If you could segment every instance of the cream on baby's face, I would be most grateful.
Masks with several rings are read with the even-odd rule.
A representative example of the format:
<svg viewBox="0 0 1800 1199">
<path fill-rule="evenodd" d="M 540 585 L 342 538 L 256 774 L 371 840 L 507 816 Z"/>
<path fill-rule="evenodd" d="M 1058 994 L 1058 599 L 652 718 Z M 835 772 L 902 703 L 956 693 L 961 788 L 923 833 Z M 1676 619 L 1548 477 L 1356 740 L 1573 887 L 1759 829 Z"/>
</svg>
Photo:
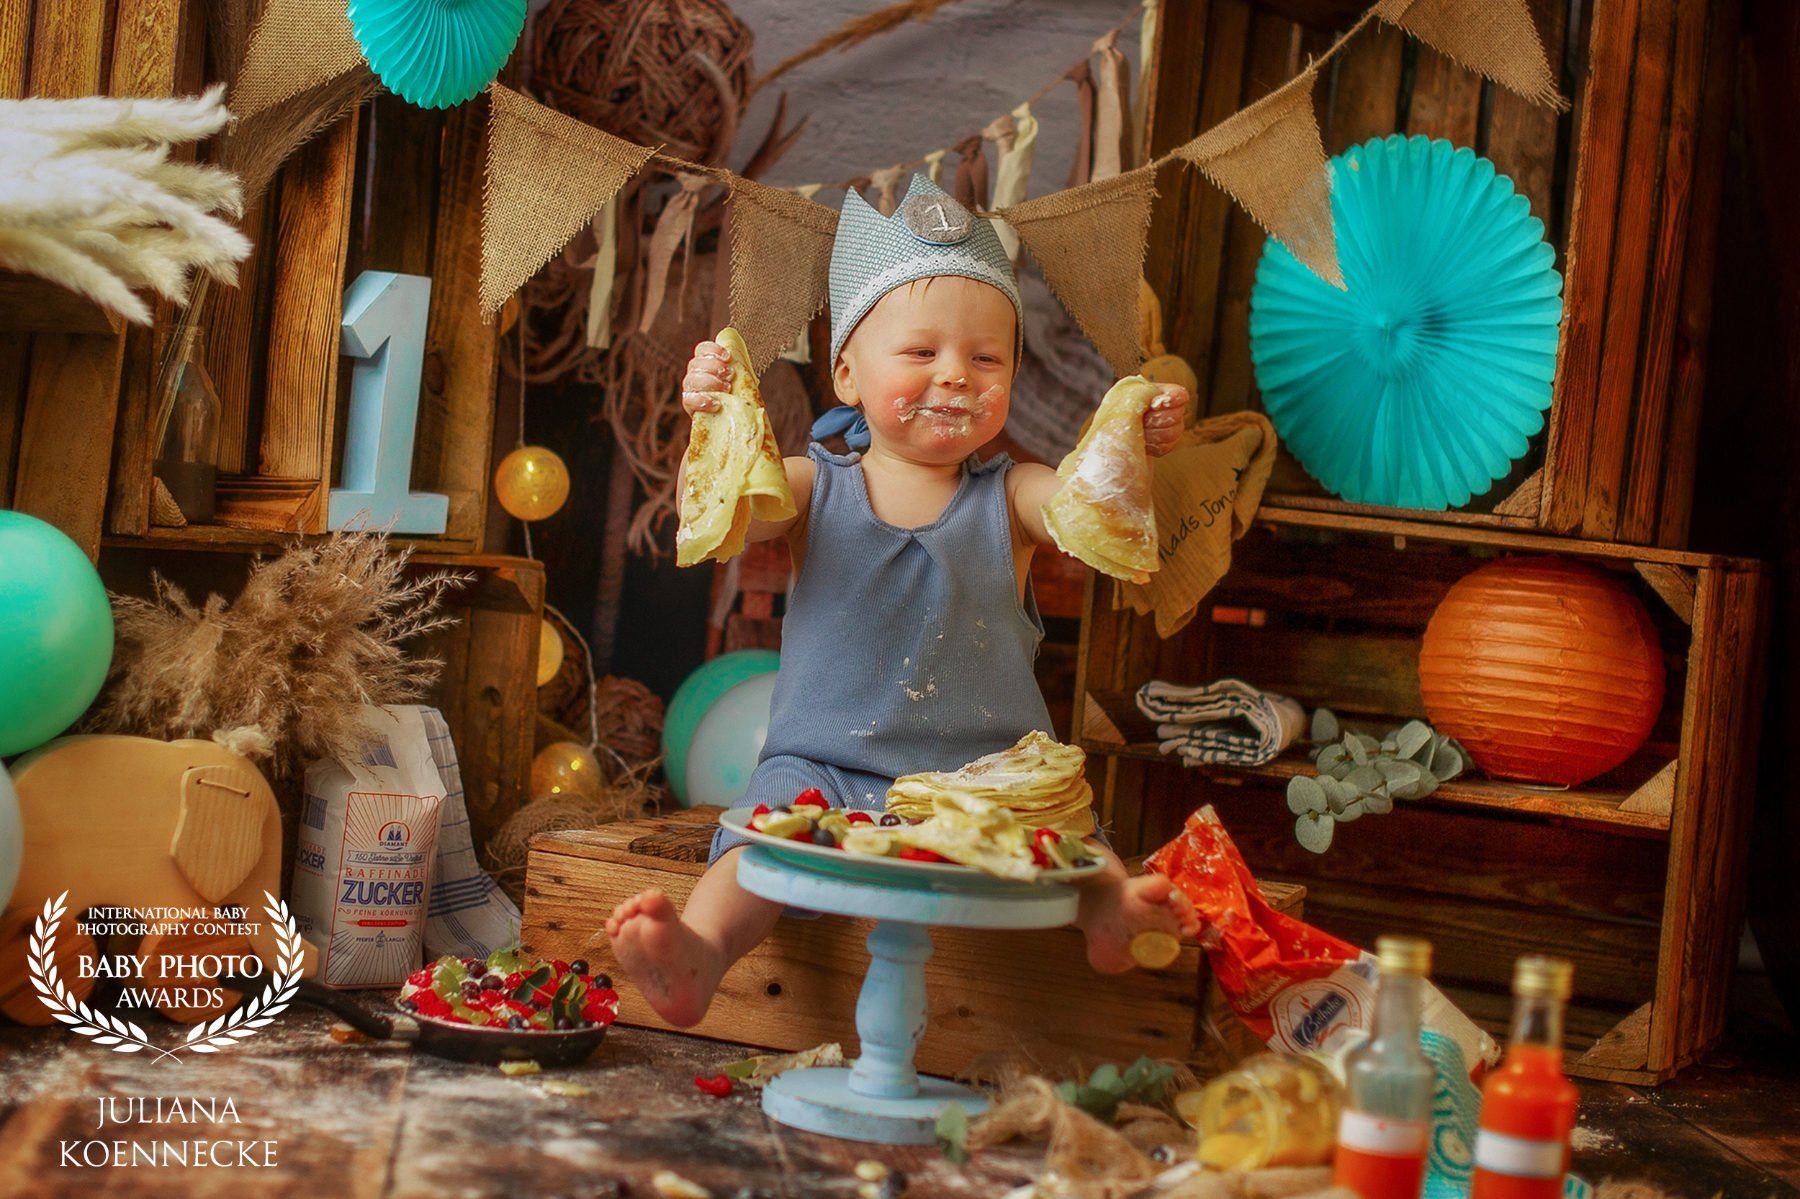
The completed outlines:
<svg viewBox="0 0 1800 1199">
<path fill-rule="evenodd" d="M 834 387 L 841 402 L 863 408 L 874 446 L 916 461 L 943 464 L 957 463 L 1000 432 L 1007 417 L 1011 384 L 1015 373 L 1016 312 L 1004 293 L 989 284 L 959 276 L 937 276 L 905 284 L 886 294 L 857 325 L 844 346 L 834 370 Z"/>
</svg>

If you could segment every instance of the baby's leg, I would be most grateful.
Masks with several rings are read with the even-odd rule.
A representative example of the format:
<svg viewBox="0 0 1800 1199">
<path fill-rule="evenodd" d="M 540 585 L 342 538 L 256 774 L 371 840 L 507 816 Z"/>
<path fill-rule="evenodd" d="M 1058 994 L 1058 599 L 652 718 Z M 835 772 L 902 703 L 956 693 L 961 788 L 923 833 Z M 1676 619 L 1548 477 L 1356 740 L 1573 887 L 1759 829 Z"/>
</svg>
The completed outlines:
<svg viewBox="0 0 1800 1199">
<path fill-rule="evenodd" d="M 736 883 L 741 846 L 727 851 L 702 875 L 679 918 L 669 898 L 661 890 L 647 890 L 619 904 L 605 924 L 614 951 L 632 982 L 662 1018 L 681 1028 L 701 1021 L 726 970 L 770 934 L 784 906 L 751 894 Z"/>
</svg>

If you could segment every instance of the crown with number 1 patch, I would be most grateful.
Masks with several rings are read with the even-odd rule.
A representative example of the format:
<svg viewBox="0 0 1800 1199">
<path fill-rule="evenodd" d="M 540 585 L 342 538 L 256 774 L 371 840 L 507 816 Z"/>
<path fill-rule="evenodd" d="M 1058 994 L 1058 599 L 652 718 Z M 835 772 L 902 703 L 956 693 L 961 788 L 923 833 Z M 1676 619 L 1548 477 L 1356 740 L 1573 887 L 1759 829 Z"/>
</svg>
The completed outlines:
<svg viewBox="0 0 1800 1199">
<path fill-rule="evenodd" d="M 829 273 L 832 342 L 829 361 L 834 363 L 850 333 L 884 295 L 909 281 L 943 275 L 962 276 L 992 285 L 1009 297 L 1018 320 L 1023 312 L 1015 272 L 992 222 L 974 215 L 924 175 L 916 172 L 892 217 L 884 217 L 853 188 L 846 193 L 836 231 Z"/>
</svg>

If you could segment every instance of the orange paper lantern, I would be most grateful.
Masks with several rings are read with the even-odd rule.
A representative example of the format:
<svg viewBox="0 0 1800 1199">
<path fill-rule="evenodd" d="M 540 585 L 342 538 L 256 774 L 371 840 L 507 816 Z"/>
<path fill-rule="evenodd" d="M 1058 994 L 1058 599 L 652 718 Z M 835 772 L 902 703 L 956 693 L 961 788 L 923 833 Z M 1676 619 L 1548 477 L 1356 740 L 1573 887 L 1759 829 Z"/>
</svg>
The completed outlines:
<svg viewBox="0 0 1800 1199">
<path fill-rule="evenodd" d="M 1439 731 L 1460 741 L 1478 767 L 1493 777 L 1574 786 L 1621 765 L 1645 742 L 1662 707 L 1664 668 L 1658 634 L 1644 605 L 1620 582 L 1602 570 L 1577 561 L 1542 557 L 1495 561 L 1456 582 L 1432 616 L 1423 639 L 1419 667 L 1421 689 L 1429 719 Z"/>
</svg>

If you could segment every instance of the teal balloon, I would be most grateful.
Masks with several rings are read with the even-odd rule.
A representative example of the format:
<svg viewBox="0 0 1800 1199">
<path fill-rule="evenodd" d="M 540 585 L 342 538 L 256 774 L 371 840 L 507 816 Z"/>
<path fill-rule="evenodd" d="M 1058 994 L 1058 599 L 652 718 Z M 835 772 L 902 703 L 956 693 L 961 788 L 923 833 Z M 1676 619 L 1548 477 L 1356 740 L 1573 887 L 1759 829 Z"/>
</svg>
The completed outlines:
<svg viewBox="0 0 1800 1199">
<path fill-rule="evenodd" d="M 487 87 L 508 59 L 522 32 L 527 12 L 527 0 L 348 0 L 347 13 L 355 37 L 372 71 L 391 92 L 420 107 L 444 108 L 468 101 Z"/>
<path fill-rule="evenodd" d="M 17 881 L 22 857 L 23 829 L 17 797 L 10 775 L 4 767 L 0 767 L 0 911 L 6 910 Z"/>
<path fill-rule="evenodd" d="M 55 526 L 19 512 L 0 511 L 0 756 L 9 756 L 42 744 L 63 732 L 87 710 L 101 689 L 111 662 L 115 636 L 110 602 L 96 570 L 79 547 Z"/>
<path fill-rule="evenodd" d="M 766 738 L 773 686 L 780 656 L 771 650 L 742 650 L 720 655 L 695 670 L 680 685 L 666 710 L 663 735 L 664 771 L 675 797 L 686 807 L 710 804 L 729 806 L 743 794 Z"/>
<path fill-rule="evenodd" d="M 1281 440 L 1305 469 L 1334 494 L 1353 502 L 1434 510 L 1462 507 L 1508 474 L 1543 425 L 1551 399 L 1562 304 L 1562 281 L 1541 221 L 1530 215 L 1529 202 L 1492 163 L 1442 140 L 1396 135 L 1352 147 L 1330 161 L 1331 198 L 1343 291 L 1320 280 L 1275 239 L 1268 240 L 1251 294 L 1250 349 L 1262 403 Z"/>
</svg>

